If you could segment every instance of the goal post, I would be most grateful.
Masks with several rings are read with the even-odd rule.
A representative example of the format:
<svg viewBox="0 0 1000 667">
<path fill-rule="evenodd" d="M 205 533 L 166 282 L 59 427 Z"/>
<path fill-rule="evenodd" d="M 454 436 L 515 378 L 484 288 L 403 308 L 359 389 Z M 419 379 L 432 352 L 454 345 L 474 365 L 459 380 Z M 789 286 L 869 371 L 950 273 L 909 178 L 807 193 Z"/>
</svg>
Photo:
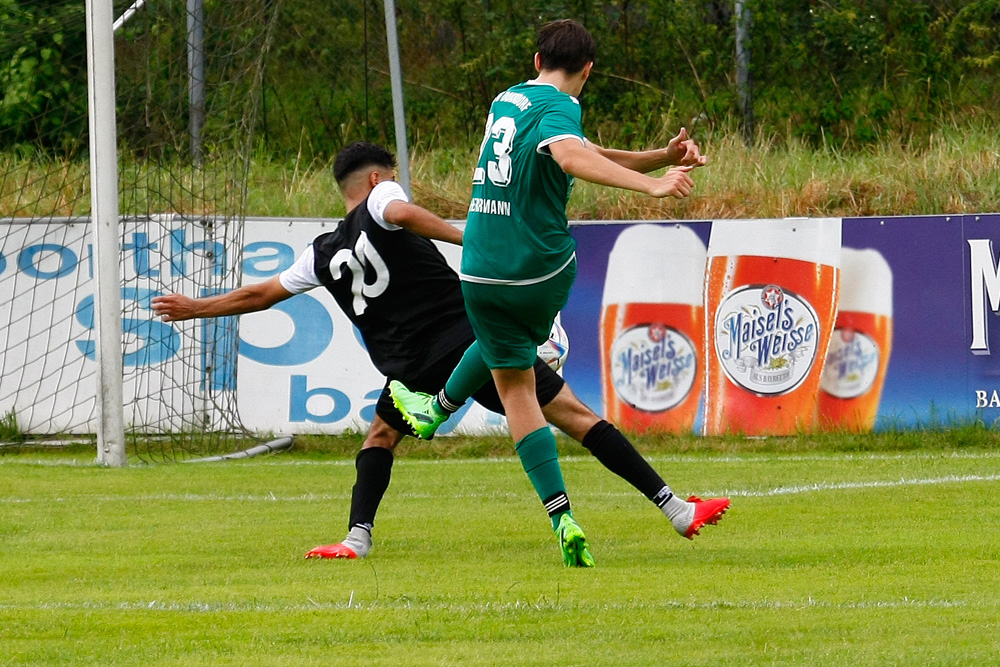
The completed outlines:
<svg viewBox="0 0 1000 667">
<path fill-rule="evenodd" d="M 412 198 L 410 178 L 409 153 L 407 140 L 405 116 L 402 74 L 397 30 L 395 0 L 384 0 L 384 8 L 388 57 L 390 73 L 394 125 L 396 140 L 396 151 L 400 184 L 408 196 Z"/>
<path fill-rule="evenodd" d="M 91 223 L 96 268 L 94 298 L 97 346 L 96 356 L 97 406 L 97 461 L 108 466 L 125 466 L 127 459 L 125 451 L 121 308 L 119 260 L 119 221 L 113 25 L 113 0 L 85 0 L 88 77 L 88 119 L 90 139 Z"/>
</svg>

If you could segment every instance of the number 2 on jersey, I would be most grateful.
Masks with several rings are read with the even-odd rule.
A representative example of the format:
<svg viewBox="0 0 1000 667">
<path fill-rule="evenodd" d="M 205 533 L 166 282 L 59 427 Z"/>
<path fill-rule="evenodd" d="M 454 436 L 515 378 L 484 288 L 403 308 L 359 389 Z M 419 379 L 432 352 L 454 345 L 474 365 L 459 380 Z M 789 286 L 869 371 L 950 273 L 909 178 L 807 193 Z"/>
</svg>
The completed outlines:
<svg viewBox="0 0 1000 667">
<path fill-rule="evenodd" d="M 495 158 L 487 163 L 486 174 L 491 182 L 498 187 L 505 187 L 510 183 L 512 171 L 512 163 L 510 155 L 513 140 L 517 130 L 514 119 L 506 115 L 494 120 L 494 114 L 489 114 L 487 121 L 487 129 L 480 150 L 481 157 L 488 143 Z M 474 177 L 474 184 L 480 184 L 484 182 L 482 168 L 477 168 Z M 491 139 L 495 140 L 490 144 Z"/>
<path fill-rule="evenodd" d="M 367 308 L 367 300 L 380 296 L 389 287 L 390 277 L 388 267 L 373 245 L 369 241 L 366 233 L 362 231 L 353 249 L 341 248 L 330 260 L 329 268 L 331 276 L 335 281 L 340 280 L 345 266 L 351 275 L 351 290 L 354 297 L 353 308 L 356 315 L 362 316 Z M 366 281 L 365 272 L 368 265 L 374 270 L 375 281 L 371 283 Z"/>
</svg>

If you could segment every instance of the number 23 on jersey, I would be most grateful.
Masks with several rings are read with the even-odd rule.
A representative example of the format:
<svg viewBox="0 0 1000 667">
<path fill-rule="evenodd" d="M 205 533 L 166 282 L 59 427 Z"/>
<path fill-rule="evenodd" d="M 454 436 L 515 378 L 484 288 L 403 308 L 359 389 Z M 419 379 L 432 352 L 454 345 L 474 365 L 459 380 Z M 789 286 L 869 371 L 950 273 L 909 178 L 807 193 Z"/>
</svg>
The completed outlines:
<svg viewBox="0 0 1000 667">
<path fill-rule="evenodd" d="M 496 187 L 505 187 L 510 183 L 512 171 L 512 163 L 510 155 L 513 140 L 517 132 L 516 125 L 514 119 L 508 116 L 502 116 L 494 120 L 494 114 L 490 113 L 487 120 L 487 127 L 483 141 L 480 148 L 480 160 L 486 148 L 490 150 L 493 158 L 488 161 L 485 168 L 477 167 L 474 172 L 473 185 L 480 185 L 485 183 L 486 176 Z"/>
</svg>

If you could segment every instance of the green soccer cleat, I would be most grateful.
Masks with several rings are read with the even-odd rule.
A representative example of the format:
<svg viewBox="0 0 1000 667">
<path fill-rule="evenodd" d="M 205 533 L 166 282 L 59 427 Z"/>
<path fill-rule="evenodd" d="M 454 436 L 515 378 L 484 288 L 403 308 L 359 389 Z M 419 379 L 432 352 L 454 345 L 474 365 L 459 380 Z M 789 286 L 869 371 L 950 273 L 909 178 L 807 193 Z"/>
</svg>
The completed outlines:
<svg viewBox="0 0 1000 667">
<path fill-rule="evenodd" d="M 560 545 L 565 567 L 595 567 L 595 562 L 589 551 L 586 538 L 582 529 L 567 512 L 560 519 L 559 524 L 555 531 Z"/>
<path fill-rule="evenodd" d="M 435 398 L 429 394 L 411 391 L 398 381 L 393 380 L 389 383 L 390 394 L 394 404 L 418 437 L 425 440 L 432 439 L 437 429 L 451 416 L 435 408 Z"/>
</svg>

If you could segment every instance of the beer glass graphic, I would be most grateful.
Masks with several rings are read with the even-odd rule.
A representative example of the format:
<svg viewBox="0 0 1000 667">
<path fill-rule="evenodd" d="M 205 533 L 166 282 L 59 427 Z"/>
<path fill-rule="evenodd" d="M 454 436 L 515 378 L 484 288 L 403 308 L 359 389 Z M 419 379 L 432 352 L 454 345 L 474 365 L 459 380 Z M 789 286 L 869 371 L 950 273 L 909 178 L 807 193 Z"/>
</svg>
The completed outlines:
<svg viewBox="0 0 1000 667">
<path fill-rule="evenodd" d="M 705 295 L 706 313 L 706 368 L 704 434 L 741 433 L 747 435 L 786 435 L 812 431 L 816 425 L 819 382 L 837 311 L 841 241 L 841 219 L 726 220 L 713 222 L 709 243 Z"/>
<path fill-rule="evenodd" d="M 870 431 L 874 426 L 884 383 L 892 344 L 893 298 L 892 270 L 878 250 L 842 248 L 840 301 L 836 323 L 827 354 L 820 387 L 819 406 L 821 424 L 826 428 L 854 431 Z"/>
<path fill-rule="evenodd" d="M 600 329 L 602 400 L 605 417 L 622 428 L 637 432 L 691 432 L 699 406 L 703 376 L 701 356 L 704 332 L 703 289 L 706 252 L 704 244 L 690 228 L 673 225 L 666 226 L 644 224 L 627 227 L 618 237 L 610 254 L 603 296 Z"/>
</svg>

